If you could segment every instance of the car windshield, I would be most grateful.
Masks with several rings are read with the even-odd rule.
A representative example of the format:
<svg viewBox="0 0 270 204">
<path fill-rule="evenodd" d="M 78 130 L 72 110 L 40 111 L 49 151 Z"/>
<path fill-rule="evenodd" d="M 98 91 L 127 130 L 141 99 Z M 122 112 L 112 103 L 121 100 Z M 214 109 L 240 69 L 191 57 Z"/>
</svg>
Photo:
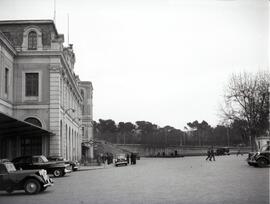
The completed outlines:
<svg viewBox="0 0 270 204">
<path fill-rule="evenodd" d="M 48 159 L 44 156 L 39 157 L 44 161 L 42 162 L 48 162 Z"/>
<path fill-rule="evenodd" d="M 6 163 L 5 165 L 8 172 L 12 172 L 16 171 L 16 169 L 13 163 Z"/>
<path fill-rule="evenodd" d="M 36 163 L 44 163 L 48 162 L 47 158 L 44 156 L 40 156 L 36 157 L 33 157 L 33 162 Z"/>
<path fill-rule="evenodd" d="M 126 158 L 125 155 L 117 155 L 116 157 L 119 159 L 125 159 Z"/>
<path fill-rule="evenodd" d="M 266 145 L 264 146 L 262 146 L 260 151 L 262 152 L 265 151 L 270 151 L 270 146 Z"/>
</svg>

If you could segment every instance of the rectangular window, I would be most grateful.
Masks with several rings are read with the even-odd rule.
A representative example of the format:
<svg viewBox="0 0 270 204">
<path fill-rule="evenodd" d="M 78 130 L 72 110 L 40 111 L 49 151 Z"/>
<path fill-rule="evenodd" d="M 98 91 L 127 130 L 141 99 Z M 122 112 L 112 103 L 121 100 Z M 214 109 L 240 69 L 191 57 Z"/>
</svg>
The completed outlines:
<svg viewBox="0 0 270 204">
<path fill-rule="evenodd" d="M 26 73 L 25 76 L 25 95 L 28 96 L 38 96 L 39 83 L 38 79 L 39 81 L 39 74 L 37 73 Z"/>
<path fill-rule="evenodd" d="M 9 69 L 7 68 L 5 68 L 5 94 L 8 94 L 8 90 L 9 80 Z"/>
</svg>

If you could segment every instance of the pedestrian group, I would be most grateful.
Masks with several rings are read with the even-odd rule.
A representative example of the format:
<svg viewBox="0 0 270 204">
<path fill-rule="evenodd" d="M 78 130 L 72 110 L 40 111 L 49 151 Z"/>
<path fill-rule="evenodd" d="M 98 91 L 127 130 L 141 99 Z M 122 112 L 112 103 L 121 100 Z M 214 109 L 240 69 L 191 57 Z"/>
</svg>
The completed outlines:
<svg viewBox="0 0 270 204">
<path fill-rule="evenodd" d="M 215 154 L 213 146 L 212 146 L 208 148 L 207 152 L 207 156 L 206 160 L 210 159 L 208 160 L 211 161 L 212 161 L 212 158 L 214 162 L 215 160 Z"/>
<path fill-rule="evenodd" d="M 112 153 L 108 153 L 102 154 L 102 153 L 98 156 L 97 161 L 99 164 L 102 163 L 103 163 L 105 167 L 106 163 L 108 165 L 112 163 L 113 163 L 113 155 Z M 136 154 L 132 153 L 129 155 L 130 154 L 126 154 L 127 163 L 129 164 L 130 163 L 131 165 L 135 165 L 136 163 L 136 156 L 137 158 Z"/>
</svg>

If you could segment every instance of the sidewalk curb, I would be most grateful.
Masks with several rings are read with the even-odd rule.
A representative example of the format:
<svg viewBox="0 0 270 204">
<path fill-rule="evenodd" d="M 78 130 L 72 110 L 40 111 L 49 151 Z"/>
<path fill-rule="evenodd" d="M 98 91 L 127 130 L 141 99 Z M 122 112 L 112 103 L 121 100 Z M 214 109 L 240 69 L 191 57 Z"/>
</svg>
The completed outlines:
<svg viewBox="0 0 270 204">
<path fill-rule="evenodd" d="M 103 167 L 105 166 L 98 166 L 92 167 L 88 166 L 90 167 L 84 166 L 83 168 L 79 168 L 78 171 L 84 171 L 95 170 L 104 169 L 108 169 L 112 167 L 111 165 L 106 165 L 108 166 Z"/>
<path fill-rule="evenodd" d="M 104 167 L 94 167 L 92 168 L 79 168 L 78 171 L 86 171 L 93 170 L 104 169 Z"/>
</svg>

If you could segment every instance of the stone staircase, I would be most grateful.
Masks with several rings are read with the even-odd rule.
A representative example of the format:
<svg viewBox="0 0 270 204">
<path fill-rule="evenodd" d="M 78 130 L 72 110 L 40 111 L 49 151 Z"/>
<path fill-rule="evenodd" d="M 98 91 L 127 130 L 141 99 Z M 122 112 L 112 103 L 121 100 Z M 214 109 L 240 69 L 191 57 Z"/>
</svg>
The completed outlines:
<svg viewBox="0 0 270 204">
<path fill-rule="evenodd" d="M 96 140 L 97 144 L 98 144 L 96 149 L 96 153 L 98 154 L 101 153 L 105 154 L 103 153 L 110 153 L 114 155 L 119 154 L 124 154 L 131 153 L 128 150 L 120 149 L 118 146 L 107 141 L 101 140 Z"/>
</svg>

